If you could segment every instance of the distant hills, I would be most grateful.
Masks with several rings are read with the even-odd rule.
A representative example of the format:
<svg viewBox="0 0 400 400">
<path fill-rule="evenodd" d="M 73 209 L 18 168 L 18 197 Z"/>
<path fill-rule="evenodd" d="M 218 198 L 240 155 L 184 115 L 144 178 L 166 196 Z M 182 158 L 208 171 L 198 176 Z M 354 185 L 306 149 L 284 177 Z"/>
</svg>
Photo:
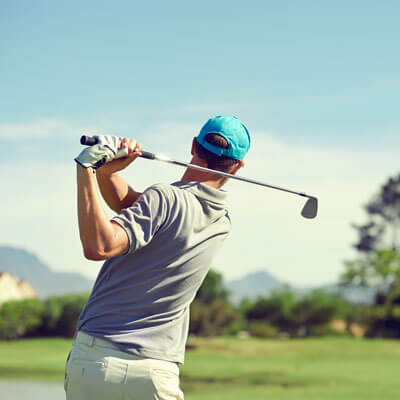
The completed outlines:
<svg viewBox="0 0 400 400">
<path fill-rule="evenodd" d="M 234 280 L 226 281 L 225 286 L 230 292 L 230 300 L 237 305 L 244 297 L 254 301 L 258 296 L 267 297 L 273 291 L 288 285 L 292 290 L 300 295 L 305 295 L 316 289 L 320 289 L 333 294 L 339 294 L 343 297 L 352 302 L 362 304 L 368 304 L 372 303 L 376 292 L 375 288 L 355 287 L 342 287 L 337 284 L 334 284 L 304 288 L 305 287 L 294 287 L 289 285 L 285 282 L 278 279 L 266 271 L 259 271 L 250 273 L 241 278 Z"/>
<path fill-rule="evenodd" d="M 38 296 L 44 298 L 53 295 L 60 295 L 90 291 L 93 285 L 93 281 L 78 273 L 57 272 L 51 269 L 45 264 L 35 255 L 23 249 L 6 246 L 0 246 L 0 272 L 8 272 L 19 279 L 28 281 L 31 284 Z M 287 285 L 284 281 L 279 280 L 267 271 L 263 270 L 248 274 L 238 279 L 225 281 L 225 286 L 231 292 L 230 299 L 235 304 L 239 303 L 241 299 L 246 298 L 253 300 L 260 296 L 267 296 L 274 290 Z M 344 297 L 351 301 L 358 303 L 372 303 L 375 294 L 375 290 L 358 287 L 346 288 L 342 288 L 335 284 L 318 287 L 331 293 L 339 293 Z M 300 294 L 306 294 L 317 287 L 309 288 L 292 287 L 293 290 Z"/>
<path fill-rule="evenodd" d="M 59 295 L 89 291 L 93 285 L 93 281 L 77 273 L 56 272 L 52 270 L 35 255 L 25 250 L 8 246 L 0 246 L 0 272 L 8 272 L 20 279 L 28 281 L 37 293 L 39 297 L 47 297 L 51 295 Z"/>
<path fill-rule="evenodd" d="M 257 271 L 259 272 L 250 273 L 238 279 L 227 281 L 225 283 L 226 288 L 230 291 L 230 300 L 235 304 L 239 303 L 241 299 L 248 298 L 253 300 L 259 296 L 266 296 L 274 290 L 285 285 L 284 282 L 279 280 L 269 273 L 265 271 Z"/>
</svg>

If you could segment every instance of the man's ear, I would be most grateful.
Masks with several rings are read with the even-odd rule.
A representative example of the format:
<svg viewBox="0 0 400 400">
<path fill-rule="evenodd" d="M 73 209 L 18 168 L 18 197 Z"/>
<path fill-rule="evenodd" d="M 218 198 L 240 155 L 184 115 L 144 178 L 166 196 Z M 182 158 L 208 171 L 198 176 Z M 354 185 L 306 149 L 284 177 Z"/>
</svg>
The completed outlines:
<svg viewBox="0 0 400 400">
<path fill-rule="evenodd" d="M 191 154 L 193 157 L 195 154 L 195 149 L 196 141 L 196 137 L 194 137 L 192 141 Z"/>
<path fill-rule="evenodd" d="M 228 173 L 235 175 L 238 170 L 243 167 L 244 167 L 244 163 L 245 164 L 243 160 L 241 160 L 233 166 L 231 171 Z"/>
</svg>

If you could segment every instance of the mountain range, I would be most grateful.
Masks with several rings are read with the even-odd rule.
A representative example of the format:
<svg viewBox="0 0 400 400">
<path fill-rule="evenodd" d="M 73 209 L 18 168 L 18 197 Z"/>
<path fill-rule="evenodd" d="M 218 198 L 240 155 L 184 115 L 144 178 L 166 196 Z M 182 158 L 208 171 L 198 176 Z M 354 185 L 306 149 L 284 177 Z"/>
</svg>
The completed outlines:
<svg viewBox="0 0 400 400">
<path fill-rule="evenodd" d="M 36 255 L 23 249 L 7 246 L 0 246 L 0 272 L 8 272 L 19 279 L 28 281 L 32 286 L 38 295 L 43 298 L 53 295 L 60 295 L 91 291 L 94 281 L 78 273 L 62 272 L 57 272 L 53 270 L 39 259 Z M 268 272 L 266 270 L 250 273 L 239 279 L 224 281 L 225 287 L 230 291 L 230 300 L 235 304 L 239 303 L 241 299 L 246 298 L 253 300 L 260 296 L 267 296 L 274 290 L 284 286 L 289 286 L 285 282 L 278 279 Z M 335 284 L 318 287 L 332 293 L 338 293 L 351 301 L 358 303 L 371 303 L 375 294 L 375 290 L 357 287 L 347 288 L 342 288 Z M 317 287 L 304 288 L 294 287 L 291 289 L 300 294 L 307 294 Z"/>
<path fill-rule="evenodd" d="M 357 286 L 345 287 L 335 283 L 321 286 L 307 287 L 294 287 L 285 282 L 278 279 L 265 270 L 247 274 L 241 278 L 225 282 L 226 287 L 230 293 L 230 299 L 234 304 L 238 304 L 244 297 L 254 301 L 257 297 L 267 297 L 273 291 L 284 287 L 288 287 L 300 296 L 305 295 L 316 289 L 320 289 L 330 293 L 339 295 L 354 303 L 363 304 L 372 304 L 376 293 L 376 289 Z"/>
<path fill-rule="evenodd" d="M 82 292 L 91 290 L 93 285 L 93 281 L 77 273 L 61 272 L 57 272 L 53 270 L 39 259 L 36 255 L 23 249 L 7 246 L 0 246 L 0 272 L 8 272 L 19 279 L 28 281 L 34 289 L 39 297 L 47 297 L 53 295 L 59 295 Z"/>
</svg>

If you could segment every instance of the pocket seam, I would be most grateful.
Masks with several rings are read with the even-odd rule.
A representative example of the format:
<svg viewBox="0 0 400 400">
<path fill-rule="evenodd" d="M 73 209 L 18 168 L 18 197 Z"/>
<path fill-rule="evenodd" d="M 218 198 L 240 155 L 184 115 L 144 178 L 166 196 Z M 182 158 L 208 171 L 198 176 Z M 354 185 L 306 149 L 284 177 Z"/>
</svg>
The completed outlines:
<svg viewBox="0 0 400 400">
<path fill-rule="evenodd" d="M 73 358 L 69 360 L 72 363 L 76 362 L 78 364 L 93 364 L 98 365 L 104 368 L 107 368 L 107 360 L 90 360 L 79 358 Z"/>
<path fill-rule="evenodd" d="M 173 371 L 167 370 L 168 369 L 155 368 L 151 368 L 150 372 L 156 374 L 154 375 L 160 376 L 167 377 L 167 376 L 179 378 L 179 375 Z"/>
</svg>

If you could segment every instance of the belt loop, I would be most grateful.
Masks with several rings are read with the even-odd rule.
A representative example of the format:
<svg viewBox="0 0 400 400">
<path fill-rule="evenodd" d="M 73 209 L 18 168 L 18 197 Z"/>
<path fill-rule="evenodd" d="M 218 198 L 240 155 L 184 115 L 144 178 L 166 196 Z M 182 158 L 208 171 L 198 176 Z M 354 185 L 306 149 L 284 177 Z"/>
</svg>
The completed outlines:
<svg viewBox="0 0 400 400">
<path fill-rule="evenodd" d="M 95 337 L 90 335 L 89 341 L 88 344 L 89 347 L 93 347 L 93 346 L 95 342 Z"/>
</svg>

